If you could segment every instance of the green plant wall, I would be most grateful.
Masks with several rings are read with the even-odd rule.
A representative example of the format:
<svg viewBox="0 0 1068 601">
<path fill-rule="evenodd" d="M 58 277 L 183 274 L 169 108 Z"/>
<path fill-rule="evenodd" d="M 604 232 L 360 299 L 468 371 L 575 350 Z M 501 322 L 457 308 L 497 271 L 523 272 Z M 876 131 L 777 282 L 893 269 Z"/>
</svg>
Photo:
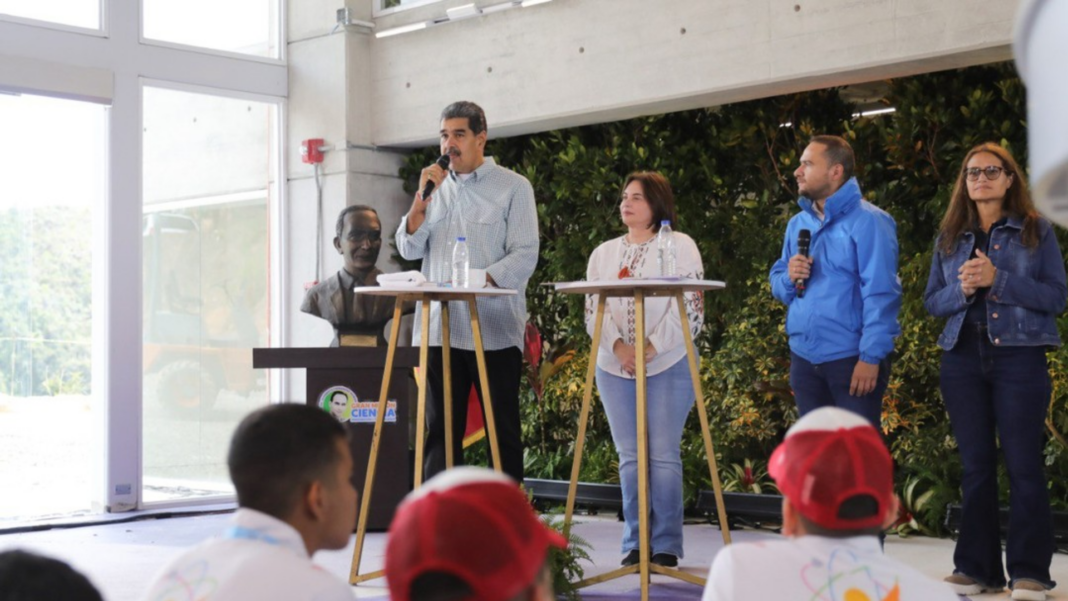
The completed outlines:
<svg viewBox="0 0 1068 601">
<path fill-rule="evenodd" d="M 843 134 L 853 144 L 858 160 L 857 178 L 867 198 L 892 214 L 897 221 L 904 300 L 891 380 L 884 405 L 883 428 L 898 465 L 897 483 L 917 502 L 908 507 L 923 530 L 938 533 L 946 504 L 959 499 L 960 465 L 938 388 L 939 351 L 935 343 L 942 324 L 924 312 L 922 300 L 935 234 L 964 152 L 975 144 L 991 139 L 1008 147 L 1022 165 L 1027 161 L 1024 87 L 1008 63 L 889 81 L 885 103 L 897 112 L 870 118 L 853 118 L 854 110 L 834 88 L 737 104 L 491 141 L 489 153 L 530 180 L 537 195 L 542 253 L 528 293 L 531 319 L 543 336 L 544 362 L 557 362 L 558 371 L 546 370 L 541 398 L 526 384 L 522 397 L 528 476 L 561 479 L 569 478 L 589 347 L 580 298 L 555 294 L 538 283 L 583 279 L 589 254 L 599 243 L 623 233 L 616 208 L 622 179 L 633 170 L 659 170 L 670 178 L 678 200 L 679 230 L 692 236 L 700 248 L 707 278 L 727 281 L 727 290 L 706 296 L 705 328 L 697 343 L 702 358 L 701 375 L 721 472 L 737 471 L 736 486 L 750 491 L 749 473 L 759 480 L 770 452 L 797 416 L 788 383 L 789 354 L 784 329 L 785 308 L 771 297 L 766 273 L 779 254 L 786 222 L 798 210 L 793 172 L 809 136 L 819 133 Z M 596 405 L 590 423 L 581 479 L 598 482 L 616 482 L 616 459 L 604 413 Z M 683 447 L 687 500 L 711 486 L 695 412 L 684 435 Z M 1051 429 L 1068 433 L 1068 354 L 1062 349 L 1049 354 L 1055 384 Z M 1051 433 L 1045 450 L 1055 508 L 1067 507 L 1068 465 L 1064 442 Z M 400 174 L 413 194 L 420 169 L 437 157 L 437 148 L 414 153 Z M 1068 334 L 1068 318 L 1061 318 L 1062 333 Z"/>
</svg>

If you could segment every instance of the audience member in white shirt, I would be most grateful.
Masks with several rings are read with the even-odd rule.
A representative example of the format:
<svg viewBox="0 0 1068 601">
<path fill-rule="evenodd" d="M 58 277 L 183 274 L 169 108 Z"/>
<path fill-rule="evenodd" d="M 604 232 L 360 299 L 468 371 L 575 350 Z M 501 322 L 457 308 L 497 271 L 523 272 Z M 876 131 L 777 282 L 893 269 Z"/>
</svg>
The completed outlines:
<svg viewBox="0 0 1068 601">
<path fill-rule="evenodd" d="M 750 599 L 854 601 L 957 601 L 957 596 L 945 585 L 885 555 L 877 535 L 896 519 L 899 502 L 893 491 L 893 463 L 880 435 L 863 417 L 837 407 L 823 407 L 806 414 L 788 431 L 785 441 L 774 451 L 768 469 L 783 494 L 783 540 L 729 545 L 718 553 L 711 568 L 703 601 Z"/>
<path fill-rule="evenodd" d="M 239 507 L 229 528 L 218 537 L 181 554 L 158 574 L 144 597 L 145 601 L 199 601 L 241 599 L 292 601 L 340 601 L 354 598 L 348 584 L 311 562 L 311 556 L 320 549 L 340 549 L 346 547 L 357 520 L 357 494 L 350 481 L 353 465 L 344 426 L 320 409 L 300 404 L 281 404 L 259 409 L 245 418 L 234 432 L 228 456 L 228 467 L 236 490 Z"/>
</svg>

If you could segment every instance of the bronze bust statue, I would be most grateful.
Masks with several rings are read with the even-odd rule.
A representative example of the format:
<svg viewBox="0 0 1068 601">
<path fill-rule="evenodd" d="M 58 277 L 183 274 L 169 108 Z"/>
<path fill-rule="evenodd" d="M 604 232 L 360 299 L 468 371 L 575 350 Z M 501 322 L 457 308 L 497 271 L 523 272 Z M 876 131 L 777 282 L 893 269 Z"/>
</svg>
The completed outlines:
<svg viewBox="0 0 1068 601">
<path fill-rule="evenodd" d="M 326 320 L 334 326 L 335 336 L 331 346 L 385 346 L 384 326 L 392 318 L 395 302 L 394 297 L 353 294 L 353 287 L 378 285 L 377 276 L 382 273 L 376 266 L 382 243 L 382 230 L 377 211 L 366 205 L 353 205 L 342 210 L 338 218 L 333 246 L 344 259 L 343 268 L 335 275 L 327 278 L 309 289 L 301 306 L 301 311 Z"/>
</svg>

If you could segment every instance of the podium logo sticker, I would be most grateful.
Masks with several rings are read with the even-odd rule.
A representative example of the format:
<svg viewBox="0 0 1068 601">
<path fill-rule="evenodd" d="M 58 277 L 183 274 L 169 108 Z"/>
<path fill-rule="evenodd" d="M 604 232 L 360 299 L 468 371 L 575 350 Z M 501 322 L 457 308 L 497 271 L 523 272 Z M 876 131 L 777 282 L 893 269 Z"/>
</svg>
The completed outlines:
<svg viewBox="0 0 1068 601">
<path fill-rule="evenodd" d="M 326 412 L 342 423 L 352 421 L 353 406 L 359 402 L 357 395 L 350 388 L 343 386 L 334 386 L 329 388 L 320 395 L 318 405 Z"/>
<path fill-rule="evenodd" d="M 377 416 L 378 403 L 374 401 L 355 402 L 351 411 L 351 422 L 356 423 L 375 423 Z M 395 423 L 397 420 L 396 410 L 397 405 L 396 400 L 388 400 L 384 422 L 391 422 Z"/>
<path fill-rule="evenodd" d="M 376 423 L 378 402 L 371 400 L 360 401 L 354 391 L 344 386 L 334 386 L 321 393 L 317 404 L 325 411 L 329 413 L 340 422 L 361 423 Z M 397 423 L 397 403 L 395 399 L 389 399 L 387 403 L 386 414 L 383 421 Z"/>
</svg>

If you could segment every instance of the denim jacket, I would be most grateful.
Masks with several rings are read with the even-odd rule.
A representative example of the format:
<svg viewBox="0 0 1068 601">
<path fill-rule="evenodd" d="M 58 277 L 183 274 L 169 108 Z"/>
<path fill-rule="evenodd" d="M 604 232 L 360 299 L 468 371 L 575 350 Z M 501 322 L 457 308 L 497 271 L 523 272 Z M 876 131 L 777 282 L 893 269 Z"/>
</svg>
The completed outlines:
<svg viewBox="0 0 1068 601">
<path fill-rule="evenodd" d="M 1060 341 L 1055 316 L 1064 310 L 1068 296 L 1065 266 L 1052 226 L 1044 218 L 1039 221 L 1040 242 L 1035 249 L 1026 248 L 1021 240 L 1022 219 L 1011 215 L 1003 226 L 994 228 L 990 233 L 988 257 L 997 269 L 994 281 L 986 297 L 988 335 L 993 344 L 1001 346 L 1060 346 Z M 932 316 L 949 318 L 937 344 L 946 351 L 955 347 L 968 307 L 975 297 L 965 297 L 958 277 L 958 269 L 970 258 L 975 242 L 974 233 L 964 232 L 951 253 L 945 254 L 939 247 L 941 240 L 936 241 L 929 278 L 924 295 L 924 305 Z"/>
</svg>

